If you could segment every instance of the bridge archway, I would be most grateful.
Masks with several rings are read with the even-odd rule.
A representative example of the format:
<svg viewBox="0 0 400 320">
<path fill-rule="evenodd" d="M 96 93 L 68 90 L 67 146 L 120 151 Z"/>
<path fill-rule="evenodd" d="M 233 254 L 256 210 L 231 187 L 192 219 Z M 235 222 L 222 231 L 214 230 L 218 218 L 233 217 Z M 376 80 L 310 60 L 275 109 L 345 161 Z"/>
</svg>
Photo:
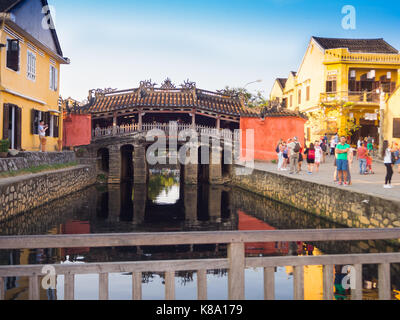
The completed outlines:
<svg viewBox="0 0 400 320">
<path fill-rule="evenodd" d="M 121 181 L 132 181 L 133 179 L 134 166 L 133 165 L 133 155 L 134 149 L 133 145 L 129 144 L 127 145 L 123 145 L 120 150 L 121 152 Z"/>
<path fill-rule="evenodd" d="M 109 158 L 110 160 L 109 152 L 108 148 L 100 148 L 97 152 L 97 167 L 99 171 L 102 171 L 108 173 L 109 171 Z"/>
</svg>

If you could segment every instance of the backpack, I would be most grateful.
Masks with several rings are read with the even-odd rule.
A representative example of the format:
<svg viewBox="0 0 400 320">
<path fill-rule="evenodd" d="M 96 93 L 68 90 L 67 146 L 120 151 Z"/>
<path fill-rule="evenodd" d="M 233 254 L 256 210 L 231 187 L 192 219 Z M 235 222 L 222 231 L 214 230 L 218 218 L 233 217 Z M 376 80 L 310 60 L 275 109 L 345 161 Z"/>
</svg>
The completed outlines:
<svg viewBox="0 0 400 320">
<path fill-rule="evenodd" d="M 325 152 L 327 151 L 327 147 L 325 143 L 324 142 L 321 146 L 322 151 Z"/>
<path fill-rule="evenodd" d="M 280 151 L 280 145 L 278 144 L 276 148 L 276 153 L 279 153 Z"/>
<path fill-rule="evenodd" d="M 300 144 L 298 143 L 296 143 L 294 149 L 292 150 L 296 153 L 298 153 L 300 150 Z"/>
<path fill-rule="evenodd" d="M 313 160 L 315 159 L 315 150 L 309 149 L 308 152 L 308 159 Z"/>
</svg>

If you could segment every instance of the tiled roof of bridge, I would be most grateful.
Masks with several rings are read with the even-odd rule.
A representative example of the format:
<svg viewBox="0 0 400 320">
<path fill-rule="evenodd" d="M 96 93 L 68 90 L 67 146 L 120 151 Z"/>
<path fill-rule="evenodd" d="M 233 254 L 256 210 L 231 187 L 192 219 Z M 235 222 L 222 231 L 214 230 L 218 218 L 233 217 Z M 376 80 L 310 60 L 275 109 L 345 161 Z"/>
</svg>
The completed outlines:
<svg viewBox="0 0 400 320">
<path fill-rule="evenodd" d="M 240 99 L 222 94 L 198 89 L 186 90 L 188 89 L 153 89 L 148 89 L 138 88 L 125 91 L 117 91 L 100 94 L 93 98 L 90 103 L 76 111 L 83 113 L 99 113 L 117 111 L 122 109 L 133 108 L 151 107 L 156 108 L 193 108 L 198 110 L 209 111 L 221 114 L 236 116 L 251 114 L 257 113 L 241 104 Z"/>
</svg>

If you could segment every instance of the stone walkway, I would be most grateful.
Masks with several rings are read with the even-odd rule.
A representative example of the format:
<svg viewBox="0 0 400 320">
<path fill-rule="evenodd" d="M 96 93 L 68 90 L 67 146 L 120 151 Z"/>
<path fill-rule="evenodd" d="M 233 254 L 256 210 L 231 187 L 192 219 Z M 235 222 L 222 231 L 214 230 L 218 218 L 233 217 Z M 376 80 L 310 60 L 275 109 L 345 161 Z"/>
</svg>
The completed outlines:
<svg viewBox="0 0 400 320">
<path fill-rule="evenodd" d="M 272 172 L 283 175 L 292 177 L 296 179 L 300 179 L 337 187 L 346 189 L 374 196 L 378 196 L 386 199 L 398 201 L 400 200 L 400 177 L 397 164 L 394 168 L 394 173 L 392 179 L 392 189 L 387 189 L 383 188 L 386 172 L 386 168 L 381 160 L 373 162 L 372 167 L 374 174 L 364 175 L 359 175 L 359 162 L 355 159 L 351 167 L 352 185 L 344 187 L 339 185 L 333 181 L 334 166 L 333 163 L 333 156 L 326 156 L 326 163 L 321 164 L 318 174 L 314 171 L 311 175 L 307 173 L 307 164 L 305 160 L 302 164 L 302 171 L 297 174 L 289 174 L 289 171 L 277 171 L 277 164 L 262 162 L 255 162 L 255 168 L 260 170 Z"/>
</svg>

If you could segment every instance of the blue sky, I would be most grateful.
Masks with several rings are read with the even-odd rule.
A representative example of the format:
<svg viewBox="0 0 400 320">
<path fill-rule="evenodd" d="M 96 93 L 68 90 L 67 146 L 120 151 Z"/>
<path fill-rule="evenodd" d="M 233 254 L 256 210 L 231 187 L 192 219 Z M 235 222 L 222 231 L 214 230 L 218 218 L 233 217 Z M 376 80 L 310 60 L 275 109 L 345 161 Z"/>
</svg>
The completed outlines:
<svg viewBox="0 0 400 320">
<path fill-rule="evenodd" d="M 54 6 L 56 27 L 64 54 L 71 59 L 71 65 L 63 66 L 61 72 L 61 93 L 63 97 L 72 97 L 80 100 L 86 98 L 89 89 L 110 87 L 121 89 L 136 88 L 141 80 L 151 79 L 159 85 L 167 76 L 178 86 L 187 78 L 197 83 L 197 87 L 209 90 L 216 90 L 228 86 L 238 87 L 255 80 L 262 79 L 261 83 L 252 84 L 247 87 L 252 93 L 260 89 L 267 97 L 276 77 L 287 77 L 290 70 L 297 71 L 311 36 L 359 38 L 383 38 L 396 48 L 400 50 L 400 1 L 359 0 L 355 1 L 318 0 L 265 0 L 243 1 L 232 0 L 210 1 L 153 0 L 139 1 L 117 0 L 113 1 L 95 0 L 50 0 L 49 4 Z M 356 10 L 356 30 L 346 30 L 342 28 L 342 20 L 344 16 L 341 12 L 344 5 L 352 5 Z"/>
</svg>

